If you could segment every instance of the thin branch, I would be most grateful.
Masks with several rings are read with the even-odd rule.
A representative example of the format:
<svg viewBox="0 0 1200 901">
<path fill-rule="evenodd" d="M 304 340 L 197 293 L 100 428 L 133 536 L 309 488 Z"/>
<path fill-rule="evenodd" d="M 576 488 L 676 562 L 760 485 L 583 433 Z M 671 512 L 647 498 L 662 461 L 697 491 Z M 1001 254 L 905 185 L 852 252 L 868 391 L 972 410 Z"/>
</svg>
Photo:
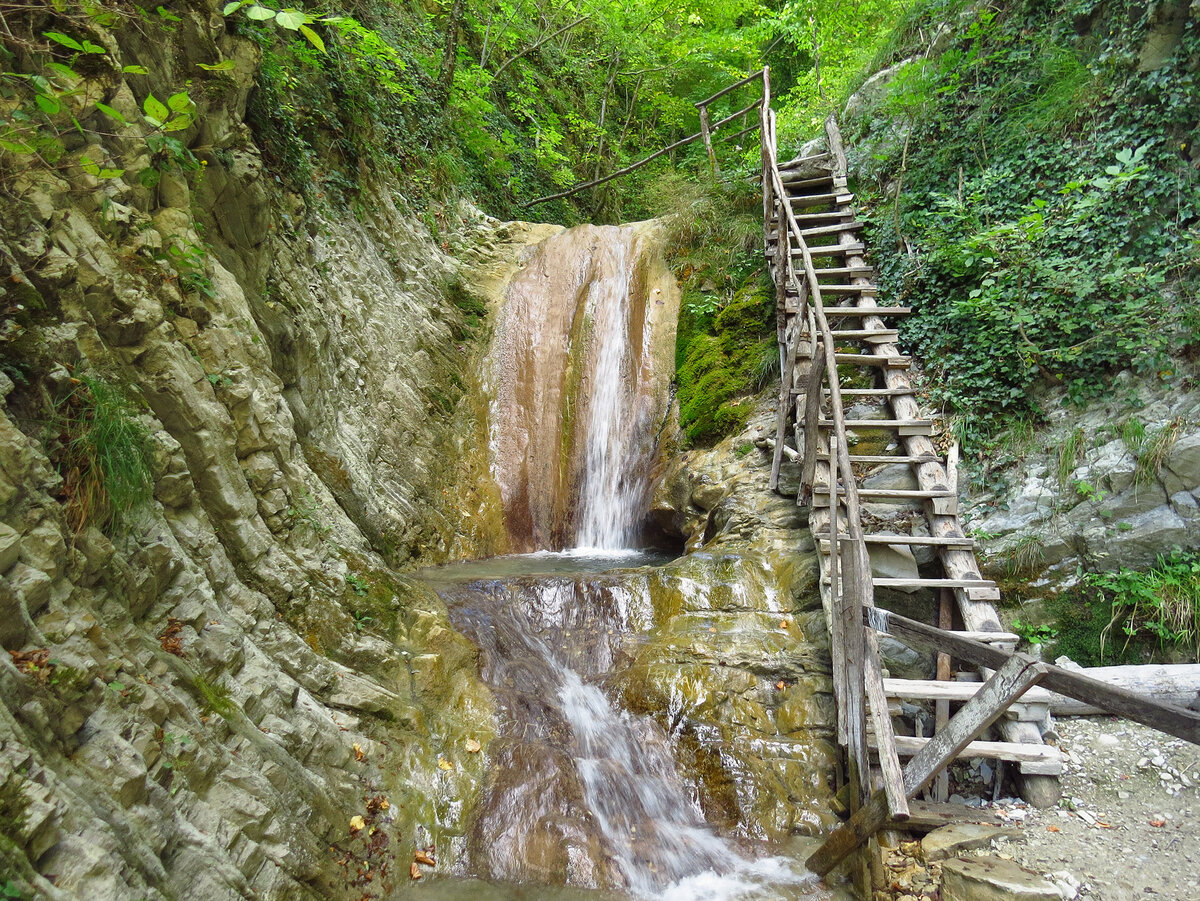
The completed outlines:
<svg viewBox="0 0 1200 901">
<path fill-rule="evenodd" d="M 570 30 L 587 20 L 591 18 L 591 14 L 587 14 L 549 34 L 545 35 L 533 44 L 506 60 L 493 74 L 493 79 L 498 79 L 501 73 L 515 61 L 535 51 L 547 42 L 562 33 Z"/>
</svg>

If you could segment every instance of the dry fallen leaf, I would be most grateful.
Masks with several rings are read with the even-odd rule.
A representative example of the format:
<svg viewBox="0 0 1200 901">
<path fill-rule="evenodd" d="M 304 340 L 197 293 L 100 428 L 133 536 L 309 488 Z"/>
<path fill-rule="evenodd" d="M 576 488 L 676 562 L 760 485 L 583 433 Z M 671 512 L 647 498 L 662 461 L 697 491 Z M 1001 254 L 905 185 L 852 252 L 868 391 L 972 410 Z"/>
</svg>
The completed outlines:
<svg viewBox="0 0 1200 901">
<path fill-rule="evenodd" d="M 781 680 L 775 684 L 776 689 L 782 691 L 785 687 L 785 682 Z"/>
<path fill-rule="evenodd" d="M 1113 826 L 1105 822 L 1097 820 L 1096 825 L 1102 828 L 1110 829 L 1114 827 Z"/>
<path fill-rule="evenodd" d="M 410 879 L 414 880 L 418 880 L 422 878 L 422 875 L 416 862 L 413 862 L 410 866 Z"/>
<path fill-rule="evenodd" d="M 350 828 L 352 832 L 360 831 L 365 828 L 365 823 L 364 818 L 360 815 L 354 815 L 350 821 Z"/>
<path fill-rule="evenodd" d="M 1150 826 L 1160 828 L 1166 825 L 1166 821 L 1160 818 L 1156 818 L 1148 821 Z"/>
<path fill-rule="evenodd" d="M 1060 832 L 1059 826 L 1054 825 L 1048 826 L 1046 831 L 1051 832 Z"/>
<path fill-rule="evenodd" d="M 352 744 L 355 755 L 355 759 L 360 762 L 364 760 L 366 756 L 360 744 L 356 742 Z"/>
<path fill-rule="evenodd" d="M 788 629 L 790 624 L 788 620 L 785 619 L 780 622 L 780 628 L 784 630 Z"/>
<path fill-rule="evenodd" d="M 439 756 L 438 763 L 438 767 L 443 770 L 449 770 L 453 769 L 453 764 L 444 758 Z"/>
<path fill-rule="evenodd" d="M 467 751 L 471 753 L 476 753 L 481 750 L 481 746 L 480 742 L 472 738 L 466 740 L 465 746 Z"/>
<path fill-rule="evenodd" d="M 424 850 L 416 850 L 414 853 L 414 861 L 417 863 L 429 866 L 436 866 L 436 862 L 433 856 Z"/>
<path fill-rule="evenodd" d="M 387 799 L 381 799 L 379 804 L 380 810 L 389 810 L 390 804 Z"/>
</svg>

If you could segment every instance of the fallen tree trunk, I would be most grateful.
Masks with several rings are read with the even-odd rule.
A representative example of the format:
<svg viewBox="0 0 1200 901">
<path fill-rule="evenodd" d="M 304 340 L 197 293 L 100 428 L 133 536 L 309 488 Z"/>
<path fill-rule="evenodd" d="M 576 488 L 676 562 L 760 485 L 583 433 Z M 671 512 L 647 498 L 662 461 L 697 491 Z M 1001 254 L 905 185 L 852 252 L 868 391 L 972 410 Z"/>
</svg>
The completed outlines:
<svg viewBox="0 0 1200 901">
<path fill-rule="evenodd" d="M 1162 701 L 1193 709 L 1200 709 L 1200 664 L 1146 664 L 1085 668 L 1072 666 L 1064 667 L 1114 686 L 1126 689 Z M 1081 716 L 1105 713 L 1101 709 L 1056 693 L 1050 693 L 1050 713 L 1054 716 Z"/>
</svg>

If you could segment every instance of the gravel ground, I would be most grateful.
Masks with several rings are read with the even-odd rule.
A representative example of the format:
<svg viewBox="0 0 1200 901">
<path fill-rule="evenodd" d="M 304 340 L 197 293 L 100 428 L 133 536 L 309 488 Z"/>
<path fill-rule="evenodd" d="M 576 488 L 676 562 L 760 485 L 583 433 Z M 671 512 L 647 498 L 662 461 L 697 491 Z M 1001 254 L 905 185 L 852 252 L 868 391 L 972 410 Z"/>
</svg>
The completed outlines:
<svg viewBox="0 0 1200 901">
<path fill-rule="evenodd" d="M 1060 807 L 1028 812 L 1025 816 L 1025 841 L 1008 843 L 1004 851 L 1020 864 L 1045 875 L 1065 870 L 1079 882 L 1078 897 L 1106 901 L 1154 897 L 1172 901 L 1200 901 L 1200 747 L 1132 722 L 1111 717 L 1064 718 L 1055 723 L 1067 759 Z"/>
<path fill-rule="evenodd" d="M 1063 898 L 1090 901 L 1123 901 L 1152 898 L 1164 901 L 1200 901 L 1200 747 L 1134 723 L 1110 717 L 1058 719 L 1056 726 L 1066 760 L 1059 806 L 1036 811 L 1015 798 L 1001 799 L 996 803 L 972 801 L 972 805 L 990 807 L 1009 823 L 1021 825 L 1022 840 L 994 840 L 990 847 L 967 853 L 996 856 L 1012 861 L 1055 882 Z M 892 898 L 936 899 L 940 864 L 923 865 L 916 845 L 904 843 L 890 858 L 893 872 L 917 872 L 917 887 L 893 891 Z"/>
</svg>

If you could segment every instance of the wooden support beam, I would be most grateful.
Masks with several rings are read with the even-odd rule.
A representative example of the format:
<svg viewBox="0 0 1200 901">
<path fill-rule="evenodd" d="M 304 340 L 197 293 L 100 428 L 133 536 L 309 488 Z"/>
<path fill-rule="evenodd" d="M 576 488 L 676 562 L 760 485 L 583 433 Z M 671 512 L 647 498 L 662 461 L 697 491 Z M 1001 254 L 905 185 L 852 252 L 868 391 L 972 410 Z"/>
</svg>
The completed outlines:
<svg viewBox="0 0 1200 901">
<path fill-rule="evenodd" d="M 915 754 L 904 771 L 904 789 L 907 797 L 912 797 L 965 748 L 975 737 L 992 723 L 1026 690 L 1044 677 L 1046 666 L 1029 658 L 1013 657 L 1005 662 L 974 698 L 964 704 L 943 730 Z M 886 793 L 880 789 L 845 823 L 838 827 L 806 862 L 807 867 L 820 876 L 825 876 L 858 847 L 873 836 L 888 820 Z M 864 607 L 864 614 L 869 617 L 884 611 Z"/>
<path fill-rule="evenodd" d="M 1045 664 L 1046 672 L 1042 687 L 1084 702 L 1112 714 L 1124 717 L 1193 743 L 1200 744 L 1200 712 L 1167 703 L 1115 686 L 1076 672 Z M 957 658 L 983 667 L 994 668 L 1002 666 L 1011 659 L 1034 660 L 1029 655 L 1008 652 L 901 616 L 879 608 L 870 608 L 864 612 L 865 622 L 874 629 L 885 632 L 908 643 L 948 653 Z"/>
</svg>

